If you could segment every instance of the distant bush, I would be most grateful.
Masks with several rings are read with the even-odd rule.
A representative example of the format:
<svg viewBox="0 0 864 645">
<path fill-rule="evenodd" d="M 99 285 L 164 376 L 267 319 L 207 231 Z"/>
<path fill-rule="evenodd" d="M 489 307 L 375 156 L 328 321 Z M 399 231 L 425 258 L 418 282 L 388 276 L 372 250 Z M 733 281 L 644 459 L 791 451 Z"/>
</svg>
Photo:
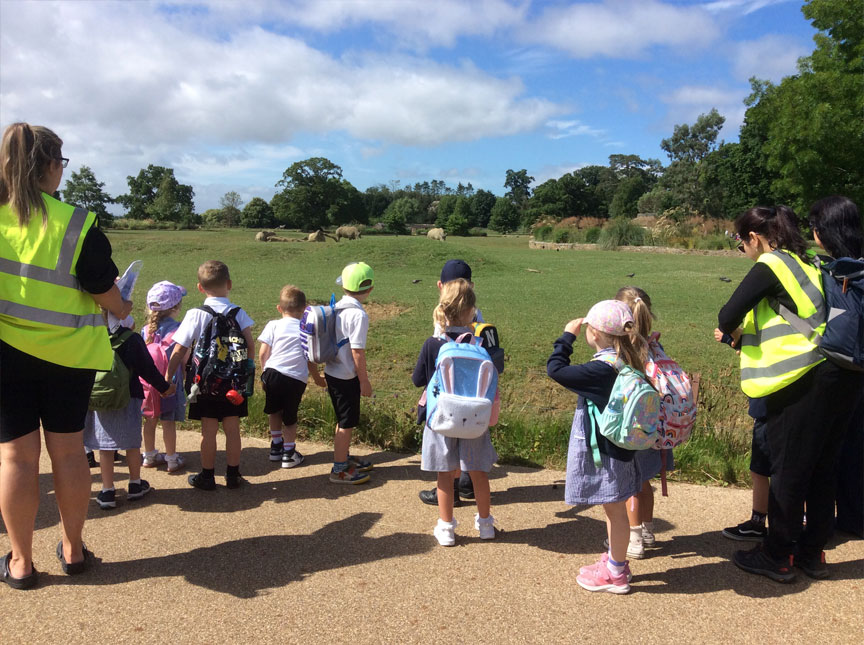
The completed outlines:
<svg viewBox="0 0 864 645">
<path fill-rule="evenodd" d="M 556 228 L 553 234 L 553 241 L 557 243 L 568 243 L 575 241 L 571 237 L 571 233 L 568 229 Z"/>
<path fill-rule="evenodd" d="M 634 224 L 631 219 L 624 217 L 619 217 L 611 219 L 608 223 L 602 230 L 597 242 L 600 247 L 607 250 L 611 250 L 621 246 L 638 246 L 644 244 L 646 236 L 645 229 Z"/>
<path fill-rule="evenodd" d="M 553 233 L 554 228 L 550 225 L 543 225 L 534 229 L 533 233 L 536 240 L 545 241 L 551 241 Z"/>
<path fill-rule="evenodd" d="M 179 227 L 177 222 L 155 221 L 151 219 L 144 219 L 114 218 L 110 223 L 110 228 L 124 230 L 173 230 Z"/>
<path fill-rule="evenodd" d="M 469 230 L 468 235 L 472 237 L 487 237 L 487 230 L 483 228 L 475 227 Z"/>
<path fill-rule="evenodd" d="M 602 232 L 602 227 L 595 226 L 585 230 L 585 242 L 591 244 L 597 243 L 598 240 Z"/>
</svg>

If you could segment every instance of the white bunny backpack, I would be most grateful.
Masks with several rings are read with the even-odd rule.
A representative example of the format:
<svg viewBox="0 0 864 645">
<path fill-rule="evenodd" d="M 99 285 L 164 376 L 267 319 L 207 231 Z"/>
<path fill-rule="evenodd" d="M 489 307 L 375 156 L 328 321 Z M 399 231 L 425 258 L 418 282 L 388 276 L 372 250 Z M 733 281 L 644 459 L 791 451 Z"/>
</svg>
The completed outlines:
<svg viewBox="0 0 864 645">
<path fill-rule="evenodd" d="M 426 389 L 426 402 L 427 408 L 426 427 L 444 436 L 463 439 L 474 439 L 479 437 L 488 429 L 493 412 L 493 404 L 497 391 L 498 379 L 497 372 L 486 350 L 473 342 L 464 343 L 451 341 L 442 346 L 436 360 L 436 369 Z"/>
</svg>

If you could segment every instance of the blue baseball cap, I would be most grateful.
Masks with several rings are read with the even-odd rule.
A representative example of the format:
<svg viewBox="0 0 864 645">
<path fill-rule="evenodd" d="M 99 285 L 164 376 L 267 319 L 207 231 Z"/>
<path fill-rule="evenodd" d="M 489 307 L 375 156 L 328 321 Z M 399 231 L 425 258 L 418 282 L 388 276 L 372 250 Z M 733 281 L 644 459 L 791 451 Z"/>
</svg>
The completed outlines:
<svg viewBox="0 0 864 645">
<path fill-rule="evenodd" d="M 442 268 L 440 280 L 443 284 L 462 277 L 470 283 L 472 279 L 472 272 L 470 267 L 465 261 L 458 259 L 451 259 L 446 262 Z"/>
</svg>

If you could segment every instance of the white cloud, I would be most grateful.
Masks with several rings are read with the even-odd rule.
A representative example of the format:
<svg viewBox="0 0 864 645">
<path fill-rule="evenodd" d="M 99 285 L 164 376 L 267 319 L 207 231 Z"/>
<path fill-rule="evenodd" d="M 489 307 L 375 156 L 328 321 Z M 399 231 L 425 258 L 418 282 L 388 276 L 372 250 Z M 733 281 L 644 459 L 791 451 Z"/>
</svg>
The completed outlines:
<svg viewBox="0 0 864 645">
<path fill-rule="evenodd" d="M 709 112 L 714 107 L 726 119 L 718 139 L 724 139 L 737 138 L 738 132 L 743 121 L 746 108 L 742 102 L 746 92 L 741 89 L 723 89 L 715 87 L 695 86 L 683 86 L 660 98 L 668 105 L 666 130 L 671 134 L 674 125 L 684 123 L 693 124 L 699 115 Z"/>
<path fill-rule="evenodd" d="M 799 57 L 809 55 L 810 47 L 795 39 L 778 35 L 766 35 L 756 40 L 734 43 L 733 47 L 732 67 L 735 77 L 743 81 L 753 76 L 760 79 L 778 82 L 785 76 L 795 74 L 797 70 L 797 61 Z"/>
<path fill-rule="evenodd" d="M 525 41 L 544 44 L 566 52 L 575 58 L 590 58 L 598 56 L 613 58 L 628 58 L 642 55 L 647 49 L 658 46 L 693 49 L 704 48 L 718 37 L 719 31 L 711 15 L 698 6 L 683 7 L 650 0 L 606 0 L 602 2 L 581 3 L 568 6 L 556 6 L 545 9 L 537 19 L 525 27 L 520 34 Z"/>
<path fill-rule="evenodd" d="M 543 166 L 540 170 L 529 174 L 535 178 L 531 185 L 535 187 L 540 185 L 551 179 L 558 179 L 564 175 L 568 174 L 592 164 L 583 162 L 581 163 L 572 163 L 567 162 L 559 164 L 547 165 Z"/>
<path fill-rule="evenodd" d="M 707 2 L 703 7 L 708 11 L 715 13 L 730 11 L 736 11 L 744 15 L 748 15 L 768 6 L 796 1 L 797 0 L 716 0 L 711 2 Z"/>
<path fill-rule="evenodd" d="M 546 124 L 552 131 L 547 136 L 554 140 L 575 136 L 586 136 L 599 137 L 605 135 L 605 130 L 594 128 L 582 123 L 578 120 L 549 120 Z"/>
</svg>

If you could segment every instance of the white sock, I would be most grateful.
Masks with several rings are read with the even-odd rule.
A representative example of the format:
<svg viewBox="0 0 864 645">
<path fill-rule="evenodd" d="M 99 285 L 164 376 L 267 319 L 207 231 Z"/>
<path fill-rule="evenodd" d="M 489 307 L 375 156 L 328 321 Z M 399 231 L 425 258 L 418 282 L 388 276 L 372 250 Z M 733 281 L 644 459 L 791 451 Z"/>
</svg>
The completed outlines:
<svg viewBox="0 0 864 645">
<path fill-rule="evenodd" d="M 652 533 L 654 533 L 654 524 L 653 520 L 651 521 L 642 522 L 641 527 L 646 531 Z"/>
<path fill-rule="evenodd" d="M 283 437 L 281 433 L 278 435 L 272 435 L 271 433 L 271 443 L 278 444 L 283 443 Z"/>
<path fill-rule="evenodd" d="M 626 562 L 622 563 L 617 563 L 613 560 L 610 552 L 607 562 L 607 569 L 615 576 L 619 576 L 623 574 L 625 569 Z"/>
<path fill-rule="evenodd" d="M 166 461 L 169 461 L 174 462 L 178 461 L 180 456 L 179 453 L 173 453 L 175 454 L 167 455 L 165 457 Z"/>
<path fill-rule="evenodd" d="M 630 526 L 630 544 L 641 544 L 643 540 L 642 535 L 642 526 L 641 525 L 637 526 Z"/>
<path fill-rule="evenodd" d="M 108 492 L 115 491 L 115 489 L 114 487 L 108 488 L 104 488 L 103 486 L 102 491 L 103 492 Z"/>
<path fill-rule="evenodd" d="M 129 480 L 129 484 L 135 484 L 139 485 L 141 484 L 141 480 L 140 478 L 136 480 Z"/>
<path fill-rule="evenodd" d="M 284 451 L 289 453 L 295 449 L 296 443 L 294 442 L 284 442 Z"/>
</svg>

